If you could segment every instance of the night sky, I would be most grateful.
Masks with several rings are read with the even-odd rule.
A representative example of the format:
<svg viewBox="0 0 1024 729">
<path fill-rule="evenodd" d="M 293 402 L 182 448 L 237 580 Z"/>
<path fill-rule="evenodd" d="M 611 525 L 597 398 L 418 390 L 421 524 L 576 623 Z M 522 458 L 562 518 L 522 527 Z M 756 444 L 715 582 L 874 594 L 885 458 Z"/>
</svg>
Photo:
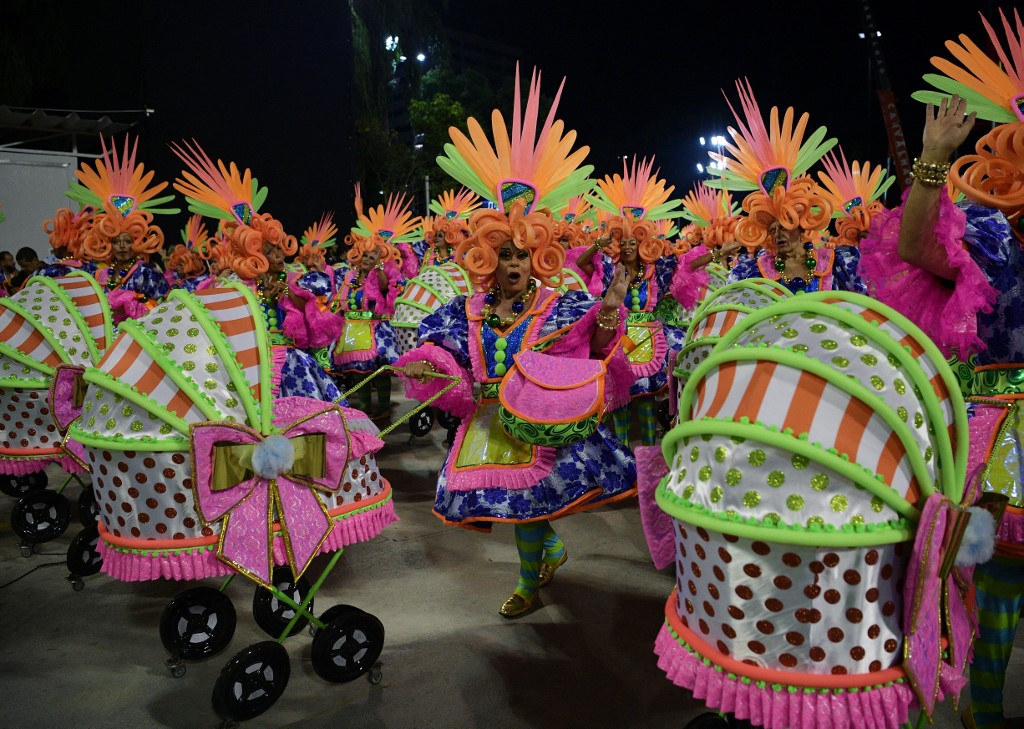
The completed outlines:
<svg viewBox="0 0 1024 729">
<path fill-rule="evenodd" d="M 735 125 L 722 91 L 738 109 L 735 79 L 747 77 L 765 117 L 772 105 L 809 113 L 809 131 L 823 125 L 838 139 L 848 159 L 883 164 L 889 147 L 878 95 L 879 82 L 870 65 L 870 44 L 857 35 L 867 30 L 863 3 L 856 0 L 753 2 L 669 2 L 587 3 L 573 2 L 521 3 L 515 7 L 544 8 L 535 15 L 525 12 L 487 18 L 485 7 L 507 9 L 505 5 L 451 1 L 450 25 L 522 48 L 521 67 L 542 69 L 545 93 L 553 94 L 563 76 L 567 78 L 558 114 L 578 135 L 579 143 L 589 145 L 596 176 L 622 171 L 617 158 L 654 155 L 663 177 L 676 186 L 676 196 L 685 195 L 697 179 L 707 179 L 696 171 L 696 163 L 709 161 L 697 138 L 725 132 L 726 125 Z M 921 75 L 934 71 L 928 58 L 948 54 L 943 42 L 965 32 L 983 49 L 988 42 L 978 11 L 996 23 L 1000 6 L 1011 14 L 1013 6 L 980 1 L 942 4 L 876 0 L 869 5 L 890 84 L 896 96 L 903 129 L 913 156 L 919 152 L 925 107 L 909 95 L 926 87 Z"/>
<path fill-rule="evenodd" d="M 15 0 L 14 33 L 32 32 L 33 63 L 62 69 L 55 80 L 34 90 L 33 106 L 88 109 L 155 109 L 155 113 L 139 120 L 141 159 L 168 182 L 182 170 L 167 143 L 193 137 L 212 155 L 249 167 L 271 193 L 265 206 L 297 236 L 325 210 L 335 210 L 343 231 L 352 223 L 351 43 L 347 2 L 319 0 L 296 4 L 257 0 L 242 4 L 183 0 L 176 2 L 66 4 L 48 0 Z M 449 26 L 522 49 L 520 60 L 525 77 L 535 65 L 543 71 L 543 92 L 550 96 L 566 76 L 559 116 L 578 133 L 578 143 L 588 145 L 597 177 L 621 171 L 621 157 L 654 156 L 662 174 L 682 198 L 699 178 L 695 164 L 709 161 L 697 138 L 722 132 L 733 122 L 722 92 L 736 102 L 735 79 L 747 77 L 765 115 L 773 104 L 810 113 L 810 129 L 825 125 L 851 159 L 885 162 L 887 141 L 868 42 L 857 37 L 866 29 L 863 4 L 857 0 L 738 3 L 652 2 L 600 3 L 559 0 L 513 4 L 431 0 Z M 924 108 L 909 95 L 922 87 L 930 55 L 947 55 L 943 43 L 963 31 L 983 47 L 988 45 L 978 12 L 996 21 L 999 4 L 967 1 L 945 11 L 932 4 L 875 1 L 871 7 L 884 60 L 912 157 L 919 151 Z M 15 23 L 42 24 L 38 2 L 65 13 L 48 25 L 19 29 Z M 165 228 L 169 242 L 177 242 L 178 230 Z"/>
</svg>

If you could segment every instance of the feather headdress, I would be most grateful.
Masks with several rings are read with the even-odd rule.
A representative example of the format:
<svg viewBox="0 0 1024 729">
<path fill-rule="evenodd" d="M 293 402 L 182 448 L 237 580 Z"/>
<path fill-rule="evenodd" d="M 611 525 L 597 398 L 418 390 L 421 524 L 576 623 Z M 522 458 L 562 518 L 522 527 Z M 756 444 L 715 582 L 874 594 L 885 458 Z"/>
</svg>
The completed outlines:
<svg viewBox="0 0 1024 729">
<path fill-rule="evenodd" d="M 286 234 L 281 223 L 268 214 L 258 212 L 267 198 L 268 188 L 261 188 L 249 169 L 240 172 L 234 161 L 228 165 L 219 160 L 215 164 L 194 139 L 191 144 L 184 142 L 184 147 L 171 143 L 170 148 L 188 167 L 174 183 L 175 189 L 185 196 L 191 212 L 220 220 L 220 230 L 231 251 L 221 253 L 221 261 L 228 262 L 236 274 L 244 279 L 253 279 L 269 270 L 269 263 L 263 252 L 263 246 L 268 243 L 277 247 L 287 256 L 294 254 L 298 248 L 295 236 Z"/>
<path fill-rule="evenodd" d="M 962 65 L 934 56 L 930 62 L 946 75 L 927 74 L 924 80 L 944 93 L 919 91 L 912 94 L 912 99 L 938 105 L 947 94 L 956 94 L 967 100 L 967 112 L 975 112 L 978 117 L 1000 124 L 976 141 L 975 152 L 957 159 L 949 173 L 949 181 L 969 198 L 1006 213 L 1017 237 L 1023 241 L 1024 207 L 1024 24 L 1015 8 L 1013 26 L 1001 10 L 1000 15 L 1008 52 L 1003 46 L 995 30 L 982 15 L 982 21 L 998 59 L 998 63 L 989 57 L 963 33 L 959 37 L 960 44 L 947 40 L 946 47 Z"/>
<path fill-rule="evenodd" d="M 357 218 L 355 225 L 345 239 L 345 243 L 352 247 L 347 254 L 348 260 L 357 266 L 364 253 L 379 247 L 381 261 L 401 261 L 401 254 L 396 245 L 416 240 L 421 224 L 421 218 L 412 214 L 409 210 L 412 200 L 407 200 L 405 194 L 389 194 L 386 205 L 379 205 L 364 211 L 360 182 L 355 184 L 355 207 Z"/>
<path fill-rule="evenodd" d="M 299 262 L 308 268 L 322 269 L 326 264 L 325 250 L 335 245 L 338 228 L 333 222 L 333 212 L 325 212 L 321 217 L 319 221 L 309 226 L 303 233 L 300 239 L 300 245 L 297 257 Z"/>
<path fill-rule="evenodd" d="M 437 157 L 437 164 L 452 177 L 485 199 L 497 204 L 500 211 L 508 214 L 514 201 L 522 201 L 526 213 L 543 208 L 558 209 L 568 200 L 585 192 L 590 186 L 589 175 L 594 169 L 592 165 L 580 166 L 589 151 L 589 146 L 571 152 L 576 139 L 576 131 L 564 132 L 564 123 L 554 118 L 564 83 L 560 86 L 544 123 L 538 132 L 541 73 L 534 69 L 525 109 L 522 108 L 519 67 L 517 63 L 515 79 L 515 92 L 511 136 L 500 111 L 496 109 L 492 112 L 493 147 L 480 123 L 471 116 L 467 121 L 468 137 L 455 127 L 450 128 L 452 143 L 444 145 L 445 155 Z"/>
<path fill-rule="evenodd" d="M 841 148 L 839 158 L 832 150 L 822 158 L 823 171 L 818 171 L 818 176 L 833 207 L 837 237 L 830 239 L 836 245 L 857 245 L 867 231 L 873 216 L 885 208 L 878 200 L 895 181 L 895 177 L 887 174 L 882 166 L 873 166 L 868 162 L 860 163 L 856 162 L 848 163 Z"/>
<path fill-rule="evenodd" d="M 94 210 L 91 219 L 92 224 L 83 238 L 81 251 L 85 256 L 94 260 L 109 260 L 111 253 L 111 239 L 124 232 L 132 237 L 132 252 L 145 257 L 163 247 L 164 237 L 160 228 L 153 224 L 154 215 L 179 213 L 179 209 L 160 207 L 173 199 L 173 195 L 157 197 L 167 186 L 166 181 L 152 185 L 154 171 L 146 172 L 143 165 L 136 163 L 138 138 L 130 146 L 127 134 L 121 155 L 113 142 L 108 150 L 105 140 L 101 137 L 102 158 L 96 161 L 94 169 L 84 162 L 76 174 L 78 184 L 72 184 L 66 194 L 71 199 Z"/>
<path fill-rule="evenodd" d="M 211 246 L 208 245 L 209 235 L 201 215 L 192 214 L 181 232 L 182 243 L 176 245 L 168 257 L 168 268 L 175 271 L 181 264 L 183 275 L 188 276 L 198 274 L 205 268 L 205 263 L 212 255 Z"/>
</svg>

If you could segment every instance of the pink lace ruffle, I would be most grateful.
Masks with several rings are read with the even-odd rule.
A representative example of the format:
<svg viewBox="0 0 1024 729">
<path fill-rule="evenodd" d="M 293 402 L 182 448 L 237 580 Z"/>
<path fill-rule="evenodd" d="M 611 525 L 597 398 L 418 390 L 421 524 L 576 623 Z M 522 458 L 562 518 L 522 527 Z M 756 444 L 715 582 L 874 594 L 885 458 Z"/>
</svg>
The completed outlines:
<svg viewBox="0 0 1024 729">
<path fill-rule="evenodd" d="M 102 571 L 114 579 L 126 582 L 136 582 L 163 579 L 188 581 L 230 575 L 235 571 L 216 556 L 216 537 L 212 537 L 212 543 L 208 546 L 190 547 L 179 552 L 151 551 L 146 550 L 146 540 L 139 540 L 129 553 L 108 544 L 102 537 L 97 543 L 97 549 L 103 559 Z M 356 543 L 367 541 L 380 534 L 385 527 L 398 520 L 392 500 L 388 500 L 376 508 L 355 514 L 338 522 L 319 550 L 321 554 L 335 551 Z M 288 564 L 283 538 L 275 537 L 273 541 L 274 561 L 277 565 Z"/>
<path fill-rule="evenodd" d="M 115 324 L 128 319 L 138 319 L 149 313 L 149 308 L 136 298 L 135 292 L 122 289 L 117 289 L 108 293 L 107 297 Z"/>
<path fill-rule="evenodd" d="M 333 344 L 341 337 L 344 327 L 344 318 L 334 313 L 323 310 L 319 302 L 312 292 L 294 285 L 291 287 L 292 294 L 303 302 L 301 308 L 289 297 L 282 297 L 281 305 L 285 312 L 282 333 L 294 342 L 296 346 L 302 349 L 318 349 Z"/>
<path fill-rule="evenodd" d="M 668 625 L 663 624 L 656 640 L 654 651 L 658 658 L 658 666 L 673 683 L 689 690 L 710 709 L 721 711 L 765 729 L 899 729 L 908 719 L 910 710 L 917 704 L 912 690 L 905 682 L 859 689 L 855 691 L 805 691 L 799 686 L 793 692 L 786 686 L 765 684 L 727 673 L 690 651 L 674 637 Z"/>
<path fill-rule="evenodd" d="M 535 456 L 532 464 L 507 468 L 483 466 L 472 470 L 454 470 L 453 465 L 455 458 L 450 458 L 445 464 L 446 488 L 452 491 L 469 491 L 499 487 L 512 490 L 518 490 L 532 487 L 551 473 L 557 453 L 555 448 L 543 446 L 532 446 Z M 470 423 L 470 419 L 465 419 L 459 425 L 452 447 L 452 453 L 459 453 Z"/>
<path fill-rule="evenodd" d="M 434 402 L 433 406 L 445 411 L 457 418 L 464 418 L 473 413 L 476 405 L 473 395 L 473 380 L 471 374 L 457 363 L 452 355 L 441 347 L 430 345 L 423 345 L 401 355 L 394 365 L 400 368 L 415 361 L 425 361 L 433 365 L 437 372 L 460 377 L 461 381 L 458 385 Z M 433 377 L 423 383 L 410 379 L 399 371 L 398 375 L 405 387 L 405 396 L 421 402 L 428 399 L 449 384 L 448 380 Z"/>
<path fill-rule="evenodd" d="M 695 269 L 690 266 L 694 260 L 709 253 L 705 246 L 701 244 L 687 252 L 680 258 L 675 272 L 670 282 L 669 292 L 684 310 L 690 311 L 698 304 L 707 289 L 710 279 L 705 267 Z"/>
<path fill-rule="evenodd" d="M 61 470 L 69 474 L 78 474 L 86 472 L 75 460 L 67 456 L 59 456 L 55 455 L 51 457 L 13 458 L 8 457 L 0 458 L 0 474 L 8 476 L 22 476 L 45 470 L 50 464 L 57 464 Z"/>
<path fill-rule="evenodd" d="M 671 517 L 658 506 L 655 499 L 655 494 L 660 481 L 669 472 L 661 446 L 638 446 L 633 449 L 636 463 L 638 496 L 642 526 L 647 544 L 654 564 L 657 569 L 664 569 L 673 563 L 675 556 L 675 543 L 673 526 Z"/>
<path fill-rule="evenodd" d="M 282 345 L 273 345 L 271 348 L 271 384 L 272 394 L 274 398 L 280 397 L 280 392 L 282 373 L 283 368 L 287 358 L 289 347 Z"/>
<path fill-rule="evenodd" d="M 949 265 L 958 272 L 952 290 L 930 273 L 904 262 L 898 255 L 898 243 L 903 207 L 881 212 L 873 218 L 867 237 L 861 241 L 860 275 L 867 285 L 871 295 L 905 315 L 926 333 L 948 357 L 956 351 L 963 360 L 988 346 L 977 336 L 977 314 L 991 312 L 998 293 L 988 282 L 984 274 L 963 247 L 966 216 L 946 196 L 942 196 L 935 231 L 936 243 L 944 249 Z"/>
</svg>

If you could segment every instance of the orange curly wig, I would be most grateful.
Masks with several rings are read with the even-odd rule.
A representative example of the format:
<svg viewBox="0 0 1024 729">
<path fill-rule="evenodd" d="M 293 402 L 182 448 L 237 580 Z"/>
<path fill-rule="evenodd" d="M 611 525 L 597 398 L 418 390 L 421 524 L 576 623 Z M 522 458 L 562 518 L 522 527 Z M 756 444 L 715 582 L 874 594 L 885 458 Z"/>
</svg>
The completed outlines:
<svg viewBox="0 0 1024 729">
<path fill-rule="evenodd" d="M 116 207 L 112 210 L 105 208 L 93 215 L 92 224 L 84 237 L 81 252 L 85 258 L 100 262 L 109 262 L 112 254 L 112 239 L 126 232 L 132 239 L 131 251 L 136 257 L 148 261 L 149 255 L 163 247 L 164 235 L 160 227 L 153 224 L 154 217 L 152 213 L 136 209 L 124 216 Z"/>
<path fill-rule="evenodd" d="M 750 192 L 743 200 L 742 207 L 746 214 L 735 226 L 735 238 L 749 249 L 762 247 L 772 255 L 776 252 L 775 243 L 768 231 L 773 221 L 777 221 L 788 230 L 800 229 L 802 242 L 817 241 L 821 231 L 830 224 L 833 208 L 820 187 L 807 174 L 791 180 L 788 190 L 781 186 L 775 188 L 770 196 L 760 191 Z"/>
<path fill-rule="evenodd" d="M 1013 231 L 1019 241 L 1024 241 L 1024 231 L 1020 228 L 1024 220 L 1021 216 L 1024 211 L 1024 122 L 1012 122 L 996 126 L 977 141 L 974 153 L 956 159 L 948 175 L 954 185 L 970 199 L 1003 212 L 1009 220 Z"/>
<path fill-rule="evenodd" d="M 476 290 L 484 291 L 493 286 L 498 263 L 498 252 L 506 242 L 511 241 L 516 248 L 529 250 L 532 276 L 536 278 L 545 286 L 549 286 L 561 273 L 565 258 L 565 250 L 555 235 L 555 224 L 549 213 L 543 212 L 524 213 L 525 206 L 522 201 L 516 201 L 506 215 L 496 209 L 482 209 L 475 211 L 469 219 L 470 236 L 456 248 L 455 261 L 468 271 Z"/>
<path fill-rule="evenodd" d="M 652 263 L 662 256 L 665 250 L 666 244 L 665 240 L 657 237 L 657 231 L 656 224 L 649 220 L 633 220 L 632 216 L 615 216 L 608 219 L 605 226 L 607 234 L 611 235 L 612 240 L 607 250 L 613 261 L 619 263 L 620 245 L 621 240 L 631 238 L 636 239 L 638 256 L 644 264 Z"/>
<path fill-rule="evenodd" d="M 85 238 L 92 225 L 92 208 L 86 205 L 76 214 L 68 208 L 61 208 L 56 211 L 54 218 L 44 221 L 42 228 L 47 235 L 52 249 L 56 252 L 62 251 L 73 258 L 79 258 L 82 254 L 82 249 Z"/>
<path fill-rule="evenodd" d="M 241 279 L 253 279 L 268 271 L 269 263 L 263 252 L 263 243 L 270 243 L 278 247 L 286 257 L 296 253 L 298 246 L 296 237 L 285 233 L 282 224 L 268 213 L 254 214 L 248 225 L 233 220 L 223 221 L 222 232 L 230 249 L 229 266 Z"/>
</svg>

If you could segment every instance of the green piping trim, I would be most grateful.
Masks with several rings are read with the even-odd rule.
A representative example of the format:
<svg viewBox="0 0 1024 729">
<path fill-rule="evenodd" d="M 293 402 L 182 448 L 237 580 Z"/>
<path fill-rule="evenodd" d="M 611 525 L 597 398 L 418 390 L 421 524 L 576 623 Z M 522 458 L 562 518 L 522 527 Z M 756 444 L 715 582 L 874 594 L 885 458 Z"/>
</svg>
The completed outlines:
<svg viewBox="0 0 1024 729">
<path fill-rule="evenodd" d="M 184 452 L 189 451 L 189 440 L 158 440 L 148 436 L 137 439 L 131 439 L 101 436 L 81 430 L 77 424 L 73 424 L 69 430 L 69 437 L 87 447 L 121 450 L 126 450 L 153 452 L 165 452 L 169 451 Z"/>
<path fill-rule="evenodd" d="M 395 301 L 397 307 L 398 303 L 403 303 L 413 308 L 426 312 L 430 313 L 434 311 L 427 306 L 410 300 L 403 297 L 397 297 Z"/>
<path fill-rule="evenodd" d="M 842 455 L 809 442 L 805 437 L 796 436 L 747 422 L 737 422 L 726 420 L 704 419 L 700 421 L 686 421 L 674 427 L 664 438 L 662 446 L 666 463 L 673 463 L 675 455 L 675 443 L 684 437 L 697 437 L 709 433 L 726 436 L 735 436 L 759 442 L 807 457 L 838 473 L 881 499 L 896 512 L 915 521 L 919 519 L 920 511 L 868 469 L 850 461 Z"/>
<path fill-rule="evenodd" d="M 101 307 L 104 325 L 104 334 L 108 348 L 111 345 L 115 336 L 113 324 L 113 316 L 107 298 L 106 293 L 93 276 L 81 270 L 75 270 L 68 273 L 67 276 L 72 277 L 81 277 L 87 280 L 97 296 Z"/>
<path fill-rule="evenodd" d="M 164 354 L 162 350 L 151 340 L 143 327 L 134 320 L 127 320 L 122 322 L 120 328 L 121 332 L 129 334 L 135 341 L 163 370 L 168 377 L 180 388 L 189 393 L 193 402 L 208 420 L 221 420 L 222 416 L 212 404 L 204 398 L 202 394 L 189 378 L 184 375 L 176 363 Z"/>
<path fill-rule="evenodd" d="M 75 322 L 80 334 L 85 335 L 84 339 L 90 355 L 90 359 L 93 365 L 97 364 L 101 355 L 91 334 L 84 318 L 66 290 L 57 284 L 55 280 L 47 277 L 39 277 L 39 281 L 50 290 L 53 295 L 61 301 L 69 315 Z M 70 363 L 70 355 L 64 358 L 65 363 Z"/>
<path fill-rule="evenodd" d="M 218 355 L 238 393 L 242 398 L 243 407 L 250 424 L 259 424 L 259 410 L 249 384 L 242 373 L 234 352 L 228 343 L 227 338 L 208 311 L 195 296 L 180 289 L 174 289 L 168 297 L 182 303 L 194 316 L 217 350 Z"/>
<path fill-rule="evenodd" d="M 881 398 L 847 376 L 840 374 L 818 360 L 776 347 L 749 349 L 728 348 L 727 340 L 723 339 L 716 348 L 692 373 L 679 400 L 677 413 L 689 413 L 695 396 L 697 383 L 713 368 L 730 361 L 773 361 L 817 375 L 852 396 L 868 404 L 896 432 L 904 446 L 913 472 L 917 476 L 923 500 L 936 491 L 922 456 L 917 450 L 918 445 L 909 428 Z"/>
<path fill-rule="evenodd" d="M 939 465 L 940 490 L 944 494 L 959 501 L 962 492 L 966 466 L 966 448 L 957 448 L 965 462 L 959 465 L 953 455 L 940 402 L 917 360 L 890 335 L 858 315 L 816 299 L 828 298 L 830 294 L 847 292 L 815 292 L 773 307 L 767 316 L 760 310 L 732 329 L 744 331 L 771 316 L 781 313 L 801 313 L 813 311 L 847 324 L 889 353 L 898 358 L 915 386 L 934 433 L 930 440 L 935 449 L 935 456 Z M 958 442 L 967 443 L 966 412 L 961 392 L 947 363 L 935 347 L 934 352 L 926 350 L 946 384 L 954 411 L 954 425 L 961 419 L 959 413 L 964 412 L 963 440 L 957 426 Z M 901 322 L 895 317 L 888 316 L 889 312 L 880 308 L 879 313 L 885 315 L 921 344 L 928 338 L 906 319 Z M 742 332 L 730 330 L 722 339 L 724 349 L 732 345 Z M 873 299 L 844 297 L 836 297 L 855 305 L 863 305 Z M 822 294 L 811 299 L 812 294 Z M 875 310 L 871 305 L 864 307 Z"/>
<path fill-rule="evenodd" d="M 258 428 L 263 436 L 269 435 L 272 430 L 272 407 L 273 399 L 271 377 L 271 351 L 267 336 L 268 327 L 262 313 L 262 308 L 254 293 L 246 286 L 239 281 L 233 281 L 226 284 L 225 288 L 231 288 L 241 292 L 248 302 L 256 324 L 255 333 L 260 354 L 259 363 L 260 390 L 262 395 L 260 399 L 260 416 Z M 258 326 L 262 320 L 264 327 Z"/>
<path fill-rule="evenodd" d="M 6 299 L 2 305 L 21 316 L 39 332 L 50 346 L 60 357 L 63 362 L 67 363 L 69 359 L 66 351 L 63 346 L 59 344 L 52 332 L 34 315 L 25 310 L 21 304 L 12 299 Z M 5 350 L 17 351 L 25 358 L 23 363 L 52 376 L 56 370 L 41 362 L 31 365 L 35 361 L 23 353 L 3 343 Z"/>
<path fill-rule="evenodd" d="M 105 372 L 95 369 L 87 369 L 82 378 L 87 382 L 99 386 L 125 398 L 145 410 L 153 416 L 162 420 L 183 434 L 187 435 L 189 430 L 188 423 L 183 419 L 172 413 L 163 405 L 158 403 L 146 394 L 140 393 Z"/>
<path fill-rule="evenodd" d="M 40 389 L 48 389 L 50 385 L 49 380 L 33 379 L 23 379 L 11 377 L 0 378 L 0 388 Z"/>
</svg>

